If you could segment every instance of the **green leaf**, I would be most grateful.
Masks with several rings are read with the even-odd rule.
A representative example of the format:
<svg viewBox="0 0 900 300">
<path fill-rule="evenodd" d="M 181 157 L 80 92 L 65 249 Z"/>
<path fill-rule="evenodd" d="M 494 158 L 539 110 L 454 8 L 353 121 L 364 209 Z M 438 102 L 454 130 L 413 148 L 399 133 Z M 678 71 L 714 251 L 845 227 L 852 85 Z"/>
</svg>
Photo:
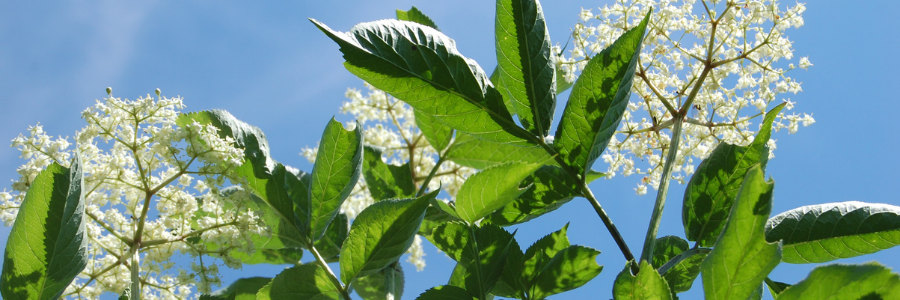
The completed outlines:
<svg viewBox="0 0 900 300">
<path fill-rule="evenodd" d="M 551 43 L 540 3 L 535 0 L 501 0 L 496 2 L 495 35 L 495 45 L 498 62 L 498 74 L 501 90 L 514 109 L 524 127 L 536 135 L 542 137 L 548 134 L 551 124 L 556 102 L 555 68 L 551 56 Z"/>
<path fill-rule="evenodd" d="M 464 287 L 473 295 L 484 295 L 491 291 L 502 275 L 507 258 L 511 254 L 521 256 L 521 250 L 512 235 L 496 225 L 486 225 L 482 227 L 473 228 L 461 223 L 449 222 L 435 228 L 430 239 L 436 247 L 458 262 L 462 270 L 455 270 L 454 276 L 461 279 L 457 284 Z"/>
<path fill-rule="evenodd" d="M 520 188 L 520 183 L 540 166 L 539 164 L 515 163 L 508 163 L 489 168 L 469 177 L 462 185 L 456 195 L 456 210 L 460 217 L 471 224 L 509 203 L 526 190 Z"/>
<path fill-rule="evenodd" d="M 641 261 L 639 268 L 639 272 L 635 275 L 631 273 L 630 262 L 628 262 L 624 268 L 619 274 L 614 282 L 613 291 L 614 299 L 621 300 L 627 300 L 631 299 L 635 300 L 646 299 L 672 299 L 672 295 L 665 280 L 647 261 Z"/>
<path fill-rule="evenodd" d="M 70 283 L 86 267 L 88 258 L 84 219 L 84 201 L 82 191 L 83 179 L 80 159 L 77 154 L 69 169 L 54 162 L 36 176 L 19 208 L 19 210 L 7 241 L 0 278 L 0 294 L 6 299 L 58 299 Z"/>
<path fill-rule="evenodd" d="M 555 74 L 556 90 L 557 96 L 570 88 L 571 88 L 574 82 L 570 82 L 565 79 L 565 72 L 558 64 L 555 68 Z M 555 53 L 550 55 L 556 55 Z M 560 57 L 563 55 L 559 55 Z"/>
<path fill-rule="evenodd" d="M 377 271 L 396 261 L 410 246 L 421 223 L 429 202 L 437 195 L 436 191 L 415 199 L 403 200 L 386 200 L 375 203 L 363 210 L 354 221 L 340 253 L 340 275 L 344 283 L 350 283 L 354 278 L 367 275 Z"/>
<path fill-rule="evenodd" d="M 237 280 L 227 287 L 219 290 L 209 295 L 202 295 L 199 300 L 255 300 L 258 292 L 261 288 L 271 282 L 273 278 L 263 277 L 251 277 L 247 278 L 242 278 Z"/>
<path fill-rule="evenodd" d="M 781 258 L 780 245 L 767 243 L 765 239 L 764 227 L 770 213 L 774 181 L 766 182 L 761 167 L 757 165 L 748 171 L 737 197 L 724 230 L 711 251 L 701 265 L 701 269 L 704 291 L 707 299 L 746 299 L 759 288 L 768 274 L 779 262 Z"/>
<path fill-rule="evenodd" d="M 409 21 L 413 22 L 433 28 L 437 30 L 439 29 L 432 20 L 431 18 L 426 15 L 413 5 L 409 10 L 405 11 L 401 10 L 396 10 L 396 18 L 399 20 Z"/>
<path fill-rule="evenodd" d="M 436 118 L 426 113 L 424 113 L 414 108 L 414 116 L 416 124 L 428 142 L 437 152 L 441 152 L 449 146 L 454 133 L 454 130 L 450 127 L 442 123 Z"/>
<path fill-rule="evenodd" d="M 770 279 L 767 277 L 764 282 L 766 286 L 769 290 L 773 297 L 773 298 L 777 298 L 778 295 L 782 293 L 785 289 L 791 286 L 792 285 L 782 282 L 774 281 Z"/>
<path fill-rule="evenodd" d="M 339 45 L 346 61 L 345 66 L 348 70 L 377 88 L 390 94 L 423 113 L 433 116 L 449 127 L 486 139 L 498 141 L 507 141 L 519 138 L 531 138 L 530 134 L 515 123 L 505 106 L 501 95 L 491 84 L 482 68 L 474 61 L 461 55 L 457 50 L 454 41 L 433 28 L 406 21 L 384 20 L 358 24 L 345 33 L 334 31 L 316 20 L 310 20 Z"/>
<path fill-rule="evenodd" d="M 343 242 L 348 237 L 348 217 L 343 213 L 339 213 L 329 225 L 323 237 L 315 242 L 315 247 L 322 257 L 328 262 L 337 262 Z"/>
<path fill-rule="evenodd" d="M 818 267 L 813 270 L 806 279 L 784 290 L 776 299 L 781 300 L 804 299 L 900 299 L 900 275 L 883 266 L 873 262 L 859 265 L 848 265 L 836 264 Z"/>
<path fill-rule="evenodd" d="M 554 163 L 551 156 L 541 147 L 522 139 L 512 139 L 508 141 L 500 142 L 489 140 L 481 139 L 471 135 L 463 133 L 458 133 L 456 139 L 453 144 L 446 153 L 447 158 L 461 165 L 479 169 L 485 169 L 498 164 L 509 162 L 550 163 Z"/>
<path fill-rule="evenodd" d="M 419 295 L 416 299 L 419 300 L 466 300 L 468 299 L 475 300 L 476 298 L 468 293 L 466 290 L 455 286 L 446 285 L 434 287 L 430 289 Z"/>
<path fill-rule="evenodd" d="M 389 266 L 375 273 L 365 276 L 357 278 L 353 285 L 354 289 L 363 299 L 368 300 L 393 299 L 402 299 L 404 283 L 404 273 L 399 263 L 395 262 Z"/>
<path fill-rule="evenodd" d="M 416 187 L 411 174 L 409 163 L 404 164 L 400 166 L 390 165 L 386 163 L 382 160 L 382 151 L 369 146 L 364 147 L 363 173 L 366 184 L 372 196 L 376 201 L 393 198 L 401 198 L 413 196 L 416 192 Z"/>
<path fill-rule="evenodd" d="M 507 226 L 525 222 L 531 220 L 556 209 L 579 195 L 578 182 L 558 166 L 541 166 L 530 176 L 525 179 L 522 184 L 530 187 L 513 201 L 508 203 L 500 209 L 488 216 L 486 220 L 493 224 Z M 588 178 L 588 183 L 595 178 Z"/>
<path fill-rule="evenodd" d="M 292 247 L 304 247 L 308 229 L 308 213 L 304 213 L 304 206 L 308 207 L 308 195 L 305 191 L 303 183 L 309 181 L 309 175 L 304 173 L 294 173 L 281 164 L 276 164 L 271 173 L 262 177 L 255 177 L 252 162 L 248 160 L 240 167 L 234 171 L 245 180 L 245 184 L 252 193 L 260 198 L 265 205 L 247 203 L 248 207 L 255 208 L 263 217 L 263 221 L 277 234 L 282 245 Z"/>
<path fill-rule="evenodd" d="M 669 285 L 670 290 L 675 293 L 686 291 L 690 289 L 694 281 L 700 272 L 700 267 L 709 250 L 705 248 L 689 249 L 688 242 L 681 238 L 676 236 L 667 236 L 657 239 L 654 249 L 654 253 L 652 259 L 652 264 L 666 280 Z"/>
<path fill-rule="evenodd" d="M 253 167 L 253 173 L 256 177 L 265 178 L 275 167 L 275 161 L 270 157 L 268 142 L 263 132 L 258 128 L 239 120 L 225 110 L 209 110 L 183 114 L 179 115 L 176 121 L 178 125 L 183 127 L 192 124 L 196 122 L 202 125 L 212 125 L 218 129 L 219 137 L 231 137 L 234 141 L 236 147 L 244 149 L 245 158 L 250 161 Z"/>
<path fill-rule="evenodd" d="M 851 201 L 848 202 L 829 203 L 800 207 L 780 214 L 770 219 L 766 225 L 766 237 L 768 241 L 782 241 L 783 253 L 782 260 L 789 263 L 818 263 L 867 254 L 890 248 L 900 244 L 900 207 L 886 204 L 868 203 Z"/>
<path fill-rule="evenodd" d="M 435 228 L 441 224 L 453 221 L 462 221 L 455 212 L 455 208 L 443 201 L 439 200 L 434 200 L 426 210 L 426 214 L 418 234 L 429 238 L 434 228 Z"/>
<path fill-rule="evenodd" d="M 564 227 L 559 230 L 544 236 L 533 244 L 525 251 L 523 259 L 523 267 L 520 273 L 525 283 L 529 286 L 533 285 L 533 281 L 537 276 L 556 255 L 570 246 L 567 234 L 568 222 Z"/>
<path fill-rule="evenodd" d="M 341 299 L 341 293 L 334 285 L 327 271 L 317 264 L 313 263 L 309 263 L 297 266 L 286 269 L 280 273 L 267 285 L 261 288 L 257 294 L 257 300 L 286 299 L 309 299 L 313 300 L 336 299 Z"/>
<path fill-rule="evenodd" d="M 640 24 L 623 34 L 610 46 L 594 56 L 587 64 L 574 85 L 555 136 L 555 144 L 565 162 L 585 174 L 604 150 L 617 129 L 628 103 L 634 72 L 639 56 L 641 43 L 650 14 L 648 13 Z"/>
<path fill-rule="evenodd" d="M 539 274 L 535 278 L 532 288 L 532 296 L 538 299 L 577 288 L 585 284 L 591 280 L 602 271 L 602 266 L 597 264 L 596 258 L 601 252 L 594 249 L 582 246 L 570 246 L 555 254 L 553 258 L 541 269 Z"/>
<path fill-rule="evenodd" d="M 357 125 L 354 130 L 345 130 L 340 122 L 332 118 L 326 127 L 319 144 L 319 149 L 313 169 L 310 187 L 310 200 L 311 204 L 310 217 L 310 227 L 312 240 L 317 240 L 324 234 L 325 230 L 338 212 L 342 204 L 357 183 L 360 172 L 363 153 L 361 126 Z"/>
<path fill-rule="evenodd" d="M 725 224 L 737 193 L 740 188 L 747 170 L 758 164 L 765 170 L 769 152 L 766 144 L 770 138 L 772 123 L 785 104 L 781 104 L 769 111 L 764 118 L 759 131 L 751 144 L 747 146 L 742 146 L 720 143 L 713 151 L 710 156 L 701 162 L 685 189 L 682 218 L 687 239 L 698 242 L 700 246 L 709 247 L 715 242 Z"/>
</svg>

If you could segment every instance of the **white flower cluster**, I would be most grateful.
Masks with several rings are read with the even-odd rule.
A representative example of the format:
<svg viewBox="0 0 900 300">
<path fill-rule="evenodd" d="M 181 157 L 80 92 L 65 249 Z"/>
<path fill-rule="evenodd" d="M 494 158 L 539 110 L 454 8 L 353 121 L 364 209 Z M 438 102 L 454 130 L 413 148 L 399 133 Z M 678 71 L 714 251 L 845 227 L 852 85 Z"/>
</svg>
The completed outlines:
<svg viewBox="0 0 900 300">
<path fill-rule="evenodd" d="M 181 98 L 148 97 L 132 100 L 108 97 L 85 110 L 83 116 L 88 125 L 76 133 L 76 147 L 70 150 L 67 138 L 50 138 L 38 124 L 29 128 L 29 136 L 20 135 L 12 141 L 12 146 L 18 149 L 26 163 L 18 169 L 20 177 L 12 184 L 12 192 L 0 192 L 0 217 L 7 225 L 11 224 L 28 188 L 37 174 L 53 161 L 68 167 L 76 152 L 80 156 L 84 175 L 85 218 L 89 260 L 87 267 L 66 290 L 65 295 L 78 298 L 97 299 L 104 292 L 123 293 L 131 284 L 131 267 L 134 263 L 133 254 L 138 253 L 142 291 L 144 299 L 182 299 L 191 297 L 192 291 L 208 292 L 211 285 L 218 284 L 217 265 L 213 263 L 204 264 L 203 255 L 216 254 L 228 267 L 240 267 L 240 262 L 227 256 L 227 252 L 209 253 L 207 245 L 212 244 L 217 249 L 244 249 L 251 254 L 254 246 L 248 240 L 250 235 L 264 233 L 254 212 L 242 208 L 237 198 L 219 196 L 218 188 L 230 171 L 242 163 L 243 151 L 235 148 L 232 140 L 219 138 L 215 127 L 195 123 L 181 127 L 175 122 L 183 106 Z M 173 256 L 177 252 L 201 257 L 191 270 L 174 270 Z"/>
<path fill-rule="evenodd" d="M 795 133 L 800 125 L 807 126 L 815 122 L 810 114 L 788 113 L 795 105 L 785 94 L 795 94 L 802 90 L 800 83 L 788 76 L 788 72 L 797 68 L 805 69 L 812 65 L 806 57 L 799 58 L 795 65 L 791 42 L 785 33 L 786 29 L 802 27 L 805 6 L 800 3 L 784 8 L 774 0 L 729 1 L 663 0 L 617 0 L 614 4 L 602 7 L 598 12 L 583 8 L 573 32 L 573 47 L 568 56 L 557 59 L 567 79 L 573 79 L 592 56 L 611 44 L 620 34 L 638 24 L 649 9 L 653 8 L 633 86 L 634 98 L 624 114 L 622 125 L 602 157 L 608 165 L 607 176 L 640 174 L 642 178 L 635 190 L 639 194 L 646 193 L 648 185 L 656 188 L 660 180 L 665 155 L 670 146 L 670 135 L 662 130 L 673 125 L 673 114 L 686 100 L 707 66 L 712 67 L 697 93 L 686 117 L 673 171 L 673 179 L 682 182 L 693 173 L 696 163 L 708 156 L 719 142 L 745 145 L 752 141 L 763 115 L 777 103 L 786 102 L 786 107 L 775 120 L 774 130 L 786 129 L 791 133 Z M 775 146 L 775 139 L 767 142 L 772 150 Z M 638 167 L 635 160 L 641 160 L 646 167 Z"/>
<path fill-rule="evenodd" d="M 439 152 L 430 145 L 416 126 L 413 108 L 368 84 L 365 85 L 369 92 L 365 95 L 357 89 L 349 88 L 345 95 L 349 101 L 343 103 L 341 112 L 352 115 L 363 127 L 364 143 L 382 150 L 383 160 L 390 164 L 399 165 L 410 162 L 413 177 L 417 186 L 421 185 L 431 170 L 435 167 Z M 476 171 L 449 161 L 444 161 L 438 168 L 428 185 L 429 190 L 441 188 L 453 197 L 467 177 Z M 366 187 L 365 180 L 361 176 L 350 197 L 343 204 L 341 210 L 352 219 L 375 201 Z M 410 255 L 408 261 L 421 271 L 425 265 L 421 239 L 417 236 L 413 244 L 408 251 Z M 316 148 L 304 148 L 300 153 L 311 162 L 315 161 Z"/>
</svg>

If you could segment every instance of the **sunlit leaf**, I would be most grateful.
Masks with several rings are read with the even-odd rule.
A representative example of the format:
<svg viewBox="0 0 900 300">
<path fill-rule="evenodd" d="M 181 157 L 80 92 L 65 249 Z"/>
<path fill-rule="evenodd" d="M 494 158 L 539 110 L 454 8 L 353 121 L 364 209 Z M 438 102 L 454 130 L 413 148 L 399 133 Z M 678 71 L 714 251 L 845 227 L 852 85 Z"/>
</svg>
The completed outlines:
<svg viewBox="0 0 900 300">
<path fill-rule="evenodd" d="M 665 300 L 672 299 L 672 295 L 665 280 L 652 266 L 643 260 L 640 265 L 638 274 L 632 274 L 630 266 L 626 265 L 624 269 L 619 274 L 614 282 L 613 291 L 614 299 L 619 300 L 631 300 L 654 299 Z"/>
<path fill-rule="evenodd" d="M 299 299 L 312 299 L 316 300 L 335 299 L 341 299 L 341 294 L 337 287 L 332 283 L 330 276 L 327 271 L 317 264 L 313 263 L 309 263 L 297 266 L 286 269 L 280 273 L 268 284 L 262 287 L 257 293 L 257 300 Z"/>
<path fill-rule="evenodd" d="M 454 286 L 445 285 L 432 288 L 419 295 L 416 299 L 419 300 L 475 300 L 476 298 L 468 293 L 465 289 Z"/>
<path fill-rule="evenodd" d="M 356 184 L 360 173 L 363 154 L 361 126 L 356 126 L 355 130 L 345 130 L 340 122 L 331 119 L 326 127 L 319 144 L 318 152 L 311 175 L 310 190 L 310 233 L 313 240 L 317 240 L 324 234 L 325 230 L 338 212 L 342 203 L 349 195 Z"/>
<path fill-rule="evenodd" d="M 249 277 L 247 278 L 240 278 L 225 288 L 219 290 L 208 295 L 201 295 L 199 300 L 255 300 L 258 292 L 261 288 L 271 282 L 273 278 L 263 277 Z"/>
<path fill-rule="evenodd" d="M 473 223 L 507 204 L 524 192 L 520 187 L 521 182 L 538 168 L 541 164 L 513 163 L 508 163 L 489 168 L 469 177 L 460 188 L 456 196 L 456 211 L 463 220 Z"/>
<path fill-rule="evenodd" d="M 352 286 L 359 295 L 365 300 L 400 299 L 402 299 L 404 284 L 404 273 L 399 263 L 394 263 L 377 272 L 361 277 L 357 278 Z"/>
<path fill-rule="evenodd" d="M 806 279 L 785 289 L 776 299 L 781 300 L 806 299 L 900 299 L 900 276 L 889 269 L 876 263 L 869 263 L 858 265 L 848 265 L 836 264 L 818 267 L 812 270 Z"/>
<path fill-rule="evenodd" d="M 433 28 L 437 30 L 438 28 L 431 18 L 426 15 L 420 10 L 413 5 L 409 10 L 405 11 L 401 10 L 396 10 L 396 18 L 399 20 L 409 21 L 413 22 Z"/>
<path fill-rule="evenodd" d="M 416 191 L 416 187 L 411 176 L 411 170 L 408 162 L 399 166 L 386 164 L 382 159 L 382 151 L 368 146 L 364 146 L 363 173 L 368 189 L 372 196 L 376 201 L 385 199 L 411 197 L 415 195 Z"/>
</svg>

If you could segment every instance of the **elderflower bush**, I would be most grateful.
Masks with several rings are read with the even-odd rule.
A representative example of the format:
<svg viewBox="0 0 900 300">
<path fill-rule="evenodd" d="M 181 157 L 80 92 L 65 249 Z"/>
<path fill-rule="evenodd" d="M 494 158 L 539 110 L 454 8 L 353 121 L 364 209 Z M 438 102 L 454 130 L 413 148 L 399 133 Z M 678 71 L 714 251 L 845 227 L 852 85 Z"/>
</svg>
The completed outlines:
<svg viewBox="0 0 900 300">
<path fill-rule="evenodd" d="M 683 130 L 683 138 L 678 147 L 672 178 L 682 183 L 692 174 L 697 163 L 708 156 L 719 142 L 746 146 L 753 138 L 762 116 L 773 103 L 786 102 L 785 110 L 779 114 L 772 126 L 775 131 L 786 129 L 794 134 L 800 126 L 808 126 L 816 122 L 810 114 L 791 112 L 796 104 L 788 97 L 801 91 L 801 84 L 789 75 L 798 68 L 805 69 L 812 65 L 807 57 L 796 58 L 787 31 L 802 26 L 805 6 L 802 2 L 786 6 L 776 1 L 695 1 L 618 0 L 598 9 L 583 9 L 573 30 L 573 48 L 557 61 L 567 77 L 573 79 L 592 56 L 612 43 L 618 35 L 640 23 L 643 12 L 652 7 L 655 11 L 650 20 L 632 90 L 636 95 L 629 104 L 620 127 L 603 157 L 610 179 L 617 174 L 642 176 L 634 191 L 645 195 L 648 186 L 658 188 L 671 135 L 663 130 L 672 126 L 672 111 L 684 102 L 702 72 L 708 49 L 715 65 L 697 94 Z M 769 149 L 776 149 L 776 140 L 772 138 L 768 143 Z"/>
<path fill-rule="evenodd" d="M 186 240 L 196 237 L 218 244 L 225 248 L 239 248 L 249 252 L 255 251 L 246 238 L 249 234 L 261 234 L 264 230 L 253 211 L 241 209 L 240 198 L 219 196 L 218 187 L 222 185 L 231 170 L 242 163 L 244 153 L 233 145 L 233 140 L 220 138 L 215 127 L 196 123 L 185 126 L 176 126 L 176 119 L 184 106 L 181 98 L 160 97 L 157 89 L 157 98 L 146 96 L 131 100 L 109 96 L 81 113 L 87 125 L 76 132 L 73 148 L 67 137 L 51 138 L 39 124 L 28 128 L 28 135 L 20 135 L 12 140 L 12 146 L 18 149 L 26 163 L 18 168 L 19 178 L 12 183 L 12 191 L 0 193 L 0 215 L 7 226 L 11 224 L 25 195 L 38 173 L 54 162 L 67 167 L 74 156 L 79 155 L 84 174 L 84 194 L 86 222 L 88 265 L 66 289 L 64 295 L 78 298 L 97 299 L 103 292 L 123 293 L 130 284 L 131 254 L 137 252 L 139 257 L 142 294 L 145 299 L 187 299 L 196 291 L 209 291 L 211 286 L 219 284 L 217 265 L 201 256 L 211 254 Z M 177 253 L 199 257 L 188 269 L 176 267 L 172 260 Z M 219 255 L 230 268 L 240 267 L 240 261 Z M 224 209 L 226 202 L 240 209 Z"/>
</svg>

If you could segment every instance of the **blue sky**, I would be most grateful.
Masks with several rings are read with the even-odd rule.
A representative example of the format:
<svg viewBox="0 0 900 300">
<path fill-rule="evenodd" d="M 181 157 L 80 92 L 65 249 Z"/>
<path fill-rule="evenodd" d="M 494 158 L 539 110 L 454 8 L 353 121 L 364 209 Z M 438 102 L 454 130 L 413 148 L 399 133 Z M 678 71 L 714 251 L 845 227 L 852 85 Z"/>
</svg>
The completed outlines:
<svg viewBox="0 0 900 300">
<path fill-rule="evenodd" d="M 274 158 L 310 171 L 311 165 L 297 154 L 303 146 L 314 146 L 329 117 L 337 114 L 346 87 L 362 87 L 362 82 L 344 69 L 337 47 L 306 20 L 310 16 L 344 32 L 356 23 L 394 17 L 394 9 L 415 5 L 433 18 L 443 32 L 456 40 L 460 51 L 490 70 L 496 62 L 493 47 L 493 3 L 486 1 L 307 1 L 268 3 L 237 1 L 147 1 L 135 4 L 112 1 L 64 1 L 57 3 L 6 1 L 0 4 L 0 92 L 0 141 L 8 141 L 31 125 L 40 122 L 49 134 L 70 136 L 83 125 L 79 112 L 105 95 L 103 90 L 110 85 L 117 96 L 133 98 L 160 88 L 166 96 L 182 95 L 189 111 L 221 107 L 267 132 Z M 775 135 L 779 145 L 766 173 L 776 181 L 773 215 L 798 206 L 824 202 L 856 200 L 900 205 L 897 171 L 900 167 L 900 126 L 895 117 L 900 108 L 894 88 L 900 83 L 896 50 L 900 48 L 900 19 L 878 12 L 897 12 L 900 8 L 897 1 L 815 1 L 807 4 L 804 27 L 789 31 L 797 56 L 809 56 L 814 66 L 807 71 L 792 74 L 803 83 L 804 92 L 792 96 L 798 111 L 812 113 L 818 122 L 792 136 L 783 131 Z M 600 276 L 584 287 L 556 298 L 574 299 L 611 297 L 611 283 L 625 263 L 613 242 L 585 201 L 577 199 L 551 214 L 519 227 L 517 238 L 522 248 L 568 222 L 571 242 L 602 250 L 599 260 L 605 267 Z M 635 177 L 618 177 L 593 183 L 591 187 L 635 251 L 639 252 L 654 197 L 633 195 Z M 406 264 L 407 284 L 404 299 L 411 299 L 429 287 L 446 283 L 452 268 L 451 260 L 429 245 L 426 258 L 428 266 L 421 274 Z M 544 8 L 553 40 L 563 44 L 582 7 L 598 7 L 611 1 L 566 1 L 545 1 Z M 682 185 L 673 185 L 660 234 L 683 235 L 680 217 Z M 0 180 L 12 180 L 21 162 L 13 148 L 0 147 Z M 798 282 L 813 266 L 781 264 L 770 277 L 778 281 Z M 840 261 L 846 263 L 876 260 L 900 271 L 900 247 L 873 255 Z M 274 275 L 281 267 L 250 266 L 239 272 L 226 272 L 223 282 L 231 282 L 239 276 Z M 0 244 L 4 245 L 9 228 L 1 227 Z M 699 279 L 691 296 L 699 293 Z"/>
</svg>

